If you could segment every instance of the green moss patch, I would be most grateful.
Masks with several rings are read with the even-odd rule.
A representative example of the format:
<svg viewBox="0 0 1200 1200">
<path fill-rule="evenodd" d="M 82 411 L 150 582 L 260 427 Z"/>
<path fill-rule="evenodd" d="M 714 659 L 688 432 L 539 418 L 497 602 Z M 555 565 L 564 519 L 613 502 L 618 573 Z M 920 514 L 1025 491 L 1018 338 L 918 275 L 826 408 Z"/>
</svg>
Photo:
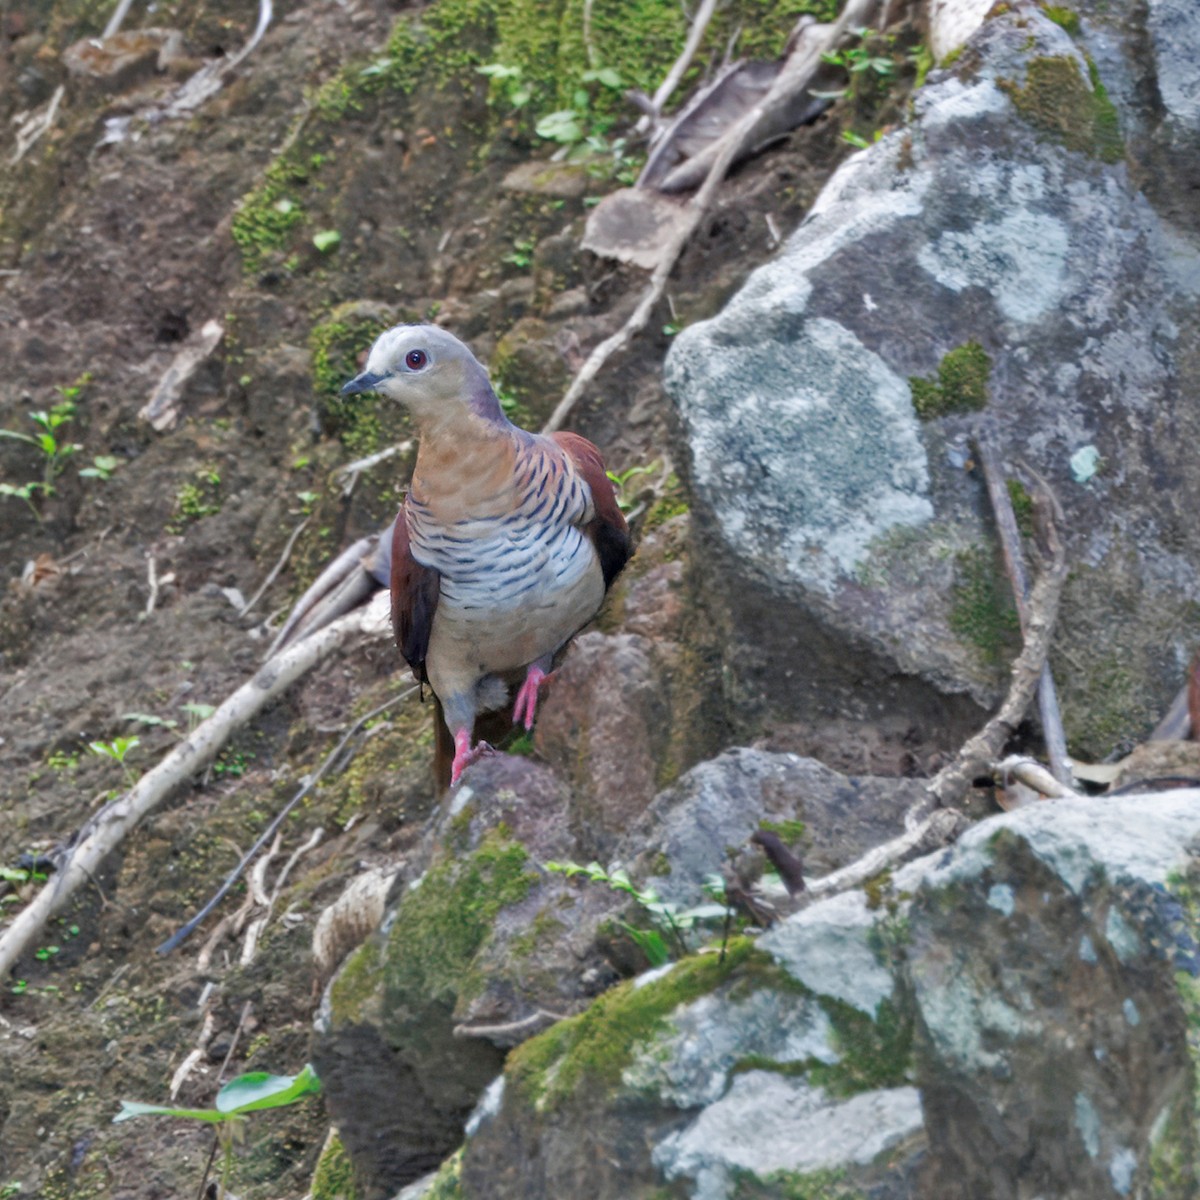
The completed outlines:
<svg viewBox="0 0 1200 1200">
<path fill-rule="evenodd" d="M 874 1020 L 859 1010 L 832 997 L 819 995 L 818 1000 L 834 1028 L 834 1044 L 841 1060 L 834 1064 L 815 1063 L 808 1074 L 811 1081 L 838 1097 L 846 1097 L 866 1091 L 908 1084 L 912 1066 L 914 1029 L 913 1016 L 909 1006 L 886 999 L 881 1002 Z"/>
<path fill-rule="evenodd" d="M 667 1017 L 679 1006 L 709 993 L 740 969 L 774 966 L 767 957 L 755 949 L 749 938 L 732 941 L 722 963 L 716 954 L 697 955 L 682 961 L 663 977 L 639 987 L 632 980 L 599 997 L 586 1011 L 557 1025 L 514 1050 L 508 1059 L 508 1080 L 525 1098 L 543 1107 L 553 1107 L 585 1088 L 592 1095 L 612 1092 L 619 1085 L 622 1073 L 638 1049 L 666 1027 Z"/>
<path fill-rule="evenodd" d="M 424 1194 L 424 1200 L 462 1200 L 461 1174 L 463 1155 L 463 1150 L 460 1149 L 442 1164 L 431 1183 L 429 1190 Z"/>
<path fill-rule="evenodd" d="M 359 1200 L 360 1194 L 357 1187 L 351 1162 L 340 1139 L 335 1135 L 330 1138 L 322 1152 L 314 1172 L 311 1189 L 312 1200 Z"/>
<path fill-rule="evenodd" d="M 406 895 L 390 931 L 387 967 L 387 994 L 399 1004 L 443 1001 L 453 1006 L 460 994 L 474 994 L 480 983 L 473 973 L 474 958 L 489 939 L 499 910 L 525 899 L 538 877 L 528 869 L 528 853 L 500 827 L 489 833 L 474 854 L 444 862 L 428 872 L 418 887 Z"/>
<path fill-rule="evenodd" d="M 988 402 L 988 382 L 993 361 L 978 342 L 970 341 L 948 352 L 939 363 L 936 379 L 909 377 L 915 411 L 921 419 L 928 420 L 954 413 L 982 410 Z"/>
<path fill-rule="evenodd" d="M 760 1177 L 744 1171 L 737 1171 L 732 1200 L 865 1200 L 865 1193 L 849 1184 L 844 1170 L 828 1170 L 807 1173 L 779 1171 Z"/>
<path fill-rule="evenodd" d="M 951 590 L 951 607 L 948 620 L 949 628 L 962 639 L 975 646 L 988 663 L 999 664 L 1014 647 L 1020 624 L 1010 591 L 1002 580 L 992 554 L 982 547 L 960 551 L 956 557 L 955 581 Z"/>
<path fill-rule="evenodd" d="M 1108 96 L 1094 64 L 1088 59 L 1089 82 L 1082 78 L 1077 60 L 1069 56 L 1037 57 L 1029 63 L 1023 88 L 1012 81 L 999 80 L 998 86 L 1009 95 L 1023 119 L 1040 132 L 1060 142 L 1069 149 L 1087 154 L 1107 163 L 1121 161 L 1124 151 L 1116 110 Z"/>
<path fill-rule="evenodd" d="M 1078 14 L 1070 8 L 1054 5 L 1046 5 L 1042 8 L 1047 18 L 1062 28 L 1073 37 L 1080 33 L 1080 19 Z"/>
<path fill-rule="evenodd" d="M 350 449 L 368 454 L 388 443 L 384 439 L 409 427 L 400 405 L 386 405 L 374 394 L 342 398 L 341 387 L 360 370 L 359 359 L 381 333 L 393 323 L 389 314 L 352 302 L 335 307 L 326 319 L 313 327 L 309 337 L 314 392 L 321 421 L 328 431 L 338 435 Z M 396 427 L 385 434 L 383 426 L 392 410 L 400 411 L 400 417 L 390 423 Z"/>
</svg>

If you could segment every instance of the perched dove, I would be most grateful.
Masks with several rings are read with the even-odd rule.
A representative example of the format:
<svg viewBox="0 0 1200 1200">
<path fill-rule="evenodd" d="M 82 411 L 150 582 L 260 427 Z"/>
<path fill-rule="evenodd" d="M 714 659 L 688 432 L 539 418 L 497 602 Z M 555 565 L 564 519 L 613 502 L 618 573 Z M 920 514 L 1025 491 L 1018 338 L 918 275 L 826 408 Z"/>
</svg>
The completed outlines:
<svg viewBox="0 0 1200 1200">
<path fill-rule="evenodd" d="M 394 630 L 400 650 L 419 681 L 430 683 L 453 746 L 450 785 L 490 746 L 471 743 L 477 715 L 505 706 L 510 684 L 519 684 L 512 720 L 532 728 L 541 685 L 558 654 L 598 612 L 607 590 L 631 555 L 629 532 L 596 446 L 571 432 L 540 436 L 515 427 L 504 414 L 483 367 L 460 341 L 444 330 L 430 325 L 401 325 L 382 333 L 370 350 L 365 370 L 342 388 L 343 395 L 372 391 L 408 406 L 421 437 L 410 489 L 393 529 L 390 581 Z M 439 747 L 444 758 L 451 753 L 439 721 Z"/>
</svg>

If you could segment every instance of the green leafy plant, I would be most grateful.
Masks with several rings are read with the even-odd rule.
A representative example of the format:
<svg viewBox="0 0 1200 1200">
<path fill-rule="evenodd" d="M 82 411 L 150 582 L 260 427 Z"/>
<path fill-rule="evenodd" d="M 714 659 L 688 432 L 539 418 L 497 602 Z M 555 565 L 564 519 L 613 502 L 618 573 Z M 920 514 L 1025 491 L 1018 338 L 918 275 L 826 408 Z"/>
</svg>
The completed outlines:
<svg viewBox="0 0 1200 1200">
<path fill-rule="evenodd" d="M 615 91 L 623 90 L 624 85 L 620 74 L 611 68 L 598 68 L 585 71 L 581 76 L 581 86 L 573 92 L 571 106 L 543 115 L 535 125 L 535 134 L 569 148 L 577 147 L 589 138 L 602 138 L 611 126 L 611 118 L 593 112 L 593 90 L 586 85 L 592 84 Z M 585 151 L 595 152 L 595 145 L 584 147 Z"/>
<path fill-rule="evenodd" d="M 336 230 L 322 230 L 313 235 L 312 242 L 316 249 L 322 253 L 328 253 L 337 248 L 341 240 L 340 232 Z"/>
<path fill-rule="evenodd" d="M 726 920 L 726 938 L 732 913 L 724 902 L 724 886 L 717 874 L 705 878 L 705 893 L 712 896 L 709 887 L 713 880 L 720 884 L 720 901 L 684 908 L 675 903 L 663 901 L 654 888 L 637 888 L 624 869 L 618 868 L 609 872 L 594 861 L 585 866 L 572 862 L 550 862 L 544 864 L 545 870 L 562 874 L 568 878 L 583 875 L 593 882 L 605 883 L 613 890 L 628 894 L 640 905 L 658 928 L 644 929 L 622 921 L 622 927 L 644 954 L 652 967 L 664 965 L 672 959 L 671 945 L 681 957 L 692 951 L 686 936 L 704 923 L 717 919 Z"/>
<path fill-rule="evenodd" d="M 94 456 L 93 461 L 93 466 L 80 469 L 78 474 L 82 477 L 109 480 L 119 465 L 119 460 L 112 456 Z"/>
<path fill-rule="evenodd" d="M 857 45 L 821 54 L 823 61 L 844 68 L 852 77 L 869 72 L 874 75 L 883 78 L 892 76 L 895 72 L 895 64 L 890 57 L 872 54 L 865 41 L 871 32 L 867 27 L 861 27 L 851 31 L 860 39 Z M 846 94 L 852 89 L 847 89 L 842 95 Z"/>
<path fill-rule="evenodd" d="M 256 758 L 253 753 L 238 751 L 224 751 L 213 765 L 213 772 L 219 776 L 225 776 L 237 778 L 245 774 L 249 762 Z"/>
<path fill-rule="evenodd" d="M 622 512 L 628 512 L 633 506 L 633 501 L 627 494 L 628 486 L 632 480 L 638 476 L 651 474 L 659 468 L 659 461 L 655 459 L 653 463 L 646 465 L 634 465 L 619 473 L 609 470 L 606 474 L 617 490 L 617 499 L 618 505 Z"/>
<path fill-rule="evenodd" d="M 94 741 L 88 744 L 88 750 L 99 756 L 109 758 L 120 764 L 130 788 L 137 783 L 137 774 L 126 762 L 126 757 L 130 751 L 140 744 L 140 738 L 134 737 L 118 737 L 109 742 Z"/>
<path fill-rule="evenodd" d="M 196 472 L 194 479 L 181 485 L 176 494 L 174 513 L 166 528 L 173 533 L 180 533 L 187 524 L 220 511 L 221 505 L 219 494 L 221 479 L 219 471 L 213 467 L 205 467 Z"/>
<path fill-rule="evenodd" d="M 525 79 L 523 69 L 519 66 L 511 66 L 500 63 L 490 63 L 476 68 L 478 72 L 490 78 L 493 82 L 493 92 L 502 97 L 512 111 L 518 111 L 528 103 L 533 93 L 532 88 Z"/>
<path fill-rule="evenodd" d="M 24 500 L 37 520 L 41 522 L 41 514 L 33 499 L 39 491 L 44 498 L 55 494 L 54 481 L 64 470 L 66 459 L 83 448 L 81 444 L 64 440 L 61 430 L 74 417 L 75 405 L 73 399 L 67 398 L 47 411 L 41 410 L 29 413 L 29 419 L 39 428 L 37 433 L 29 434 L 14 430 L 0 429 L 0 437 L 23 442 L 36 448 L 42 456 L 42 478 L 19 485 L 0 483 L 0 495 L 7 495 Z"/>
<path fill-rule="evenodd" d="M 177 1117 L 217 1125 L 217 1143 L 223 1152 L 221 1173 L 218 1183 L 218 1200 L 226 1197 L 234 1146 L 239 1139 L 247 1113 L 292 1105 L 305 1096 L 320 1091 L 320 1082 L 311 1065 L 307 1065 L 295 1076 L 279 1076 L 264 1072 L 252 1072 L 239 1076 L 223 1086 L 216 1095 L 214 1109 L 189 1109 L 160 1106 L 130 1101 L 121 1101 L 121 1109 L 114 1118 L 114 1124 L 147 1115 Z"/>
<path fill-rule="evenodd" d="M 513 251 L 503 257 L 502 261 L 512 264 L 522 269 L 527 268 L 533 263 L 533 252 L 536 245 L 535 240 L 531 239 L 518 239 L 513 242 Z"/>
</svg>

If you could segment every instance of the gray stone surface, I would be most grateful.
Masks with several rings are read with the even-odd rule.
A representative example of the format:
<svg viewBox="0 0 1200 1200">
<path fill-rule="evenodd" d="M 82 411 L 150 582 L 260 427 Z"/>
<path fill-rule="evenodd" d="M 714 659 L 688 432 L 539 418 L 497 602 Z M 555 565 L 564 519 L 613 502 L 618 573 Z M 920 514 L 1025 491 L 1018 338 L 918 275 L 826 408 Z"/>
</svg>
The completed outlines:
<svg viewBox="0 0 1200 1200">
<path fill-rule="evenodd" d="M 885 963 L 877 949 L 876 926 L 884 914 L 868 909 L 866 894 L 859 891 L 850 891 L 798 912 L 763 936 L 759 944 L 795 979 L 815 992 L 832 996 L 874 1017 L 881 1002 L 894 994 L 896 984 L 890 965 Z"/>
<path fill-rule="evenodd" d="M 1039 805 L 981 823 L 947 853 L 916 861 L 895 874 L 894 887 L 913 890 L 905 979 L 917 1011 L 916 1079 L 922 1090 L 930 1142 L 928 1194 L 955 1200 L 987 1194 L 1001 1200 L 1040 1194 L 1075 1200 L 1136 1195 L 1183 1197 L 1195 1194 L 1195 1047 L 1186 1030 L 1196 1018 L 1200 960 L 1195 892 L 1195 846 L 1200 835 L 1200 790 Z"/>
<path fill-rule="evenodd" d="M 1200 9 L 1188 0 L 1150 0 L 1148 27 L 1153 39 L 1154 55 L 1162 101 L 1171 119 L 1193 134 L 1200 134 Z"/>
<path fill-rule="evenodd" d="M 737 1172 L 763 1177 L 779 1171 L 803 1174 L 865 1165 L 922 1130 L 921 1100 L 915 1087 L 868 1091 L 839 1102 L 804 1082 L 764 1071 L 751 1071 L 736 1077 L 725 1096 L 705 1109 L 689 1126 L 658 1143 L 653 1158 L 668 1179 L 688 1178 L 694 1200 L 730 1200 Z"/>
<path fill-rule="evenodd" d="M 730 1072 L 736 1065 L 752 1057 L 781 1063 L 838 1062 L 831 1022 L 813 997 L 784 991 L 762 989 L 745 996 L 710 995 L 676 1011 L 668 1020 L 672 1031 L 638 1053 L 622 1075 L 623 1084 L 633 1091 L 652 1091 L 661 1102 L 685 1109 L 714 1104 L 730 1085 Z"/>
<path fill-rule="evenodd" d="M 915 100 L 913 121 L 844 163 L 775 261 L 759 269 L 717 317 L 685 329 L 674 341 L 664 376 L 680 414 L 701 529 L 712 538 L 713 564 L 737 585 L 712 589 L 731 615 L 730 672 L 745 690 L 786 709 L 808 703 L 787 662 L 758 656 L 755 646 L 792 625 L 801 671 L 857 677 L 898 672 L 989 705 L 1005 682 L 1004 583 L 982 483 L 963 468 L 965 439 L 980 418 L 954 413 L 919 422 L 909 398 L 909 377 L 934 378 L 946 354 L 973 341 L 993 359 L 985 429 L 1010 470 L 1027 461 L 1052 483 L 1064 505 L 1073 573 L 1065 598 L 1055 661 L 1070 734 L 1081 751 L 1102 753 L 1151 724 L 1176 686 L 1191 647 L 1191 601 L 1200 586 L 1200 537 L 1182 499 L 1200 486 L 1190 446 L 1200 429 L 1186 380 L 1200 335 L 1195 303 L 1200 260 L 1187 221 L 1171 224 L 1187 206 L 1168 180 L 1195 167 L 1146 141 L 1164 113 L 1145 104 L 1153 86 L 1125 33 L 1139 15 L 1123 3 L 1084 20 L 1082 44 L 1030 4 L 984 21 L 952 70 L 935 72 Z M 1171 121 L 1185 126 L 1195 105 L 1195 6 L 1163 1 L 1150 14 Z M 1134 175 L 1104 149 L 1104 101 L 1093 92 L 1092 69 L 1111 75 L 1129 156 L 1159 154 L 1158 166 Z M 1081 483 L 1071 471 L 1072 455 L 1093 446 L 1098 470 Z M 1156 210 L 1137 189 L 1149 178 Z M 1093 42 L 1102 64 L 1088 64 Z"/>
<path fill-rule="evenodd" d="M 904 812 L 921 797 L 920 781 L 841 775 L 806 757 L 754 749 L 735 749 L 690 769 L 674 786 L 661 793 L 618 849 L 626 861 L 637 861 L 663 898 L 683 904 L 699 903 L 704 875 L 719 871 L 728 860 L 728 851 L 741 849 L 763 821 L 798 820 L 805 823 L 805 837 L 796 850 L 815 873 L 824 873 L 854 859 L 868 848 L 902 832 Z M 670 873 L 661 873 L 664 859 Z"/>
</svg>

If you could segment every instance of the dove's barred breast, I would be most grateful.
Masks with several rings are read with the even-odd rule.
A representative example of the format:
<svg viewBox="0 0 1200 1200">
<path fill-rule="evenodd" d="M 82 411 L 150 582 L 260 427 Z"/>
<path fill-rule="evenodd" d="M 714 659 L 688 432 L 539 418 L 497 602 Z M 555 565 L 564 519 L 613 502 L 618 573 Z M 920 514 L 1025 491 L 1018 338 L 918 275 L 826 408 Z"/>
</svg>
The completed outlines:
<svg viewBox="0 0 1200 1200">
<path fill-rule="evenodd" d="M 435 643 L 457 642 L 456 658 L 470 645 L 480 666 L 489 671 L 510 670 L 556 650 L 599 610 L 605 590 L 594 548 L 580 527 L 592 517 L 591 493 L 565 454 L 540 439 L 537 444 L 525 440 L 517 449 L 511 486 L 502 494 L 479 495 L 464 515 L 447 522 L 416 494 L 409 494 L 408 517 L 413 557 L 441 573 L 440 598 L 432 636 Z M 489 632 L 501 626 L 507 631 L 503 642 L 493 642 Z M 511 613 L 510 619 L 497 623 L 497 609 Z"/>
</svg>

